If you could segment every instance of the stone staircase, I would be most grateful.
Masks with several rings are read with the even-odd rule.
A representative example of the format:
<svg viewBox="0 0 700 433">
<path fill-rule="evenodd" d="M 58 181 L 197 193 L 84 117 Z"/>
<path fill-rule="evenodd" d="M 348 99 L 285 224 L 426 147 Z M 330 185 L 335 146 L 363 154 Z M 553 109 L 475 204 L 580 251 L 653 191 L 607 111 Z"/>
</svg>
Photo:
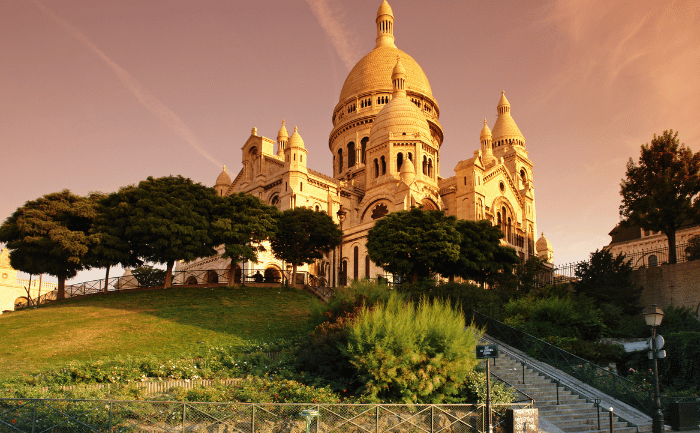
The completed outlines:
<svg viewBox="0 0 700 433">
<path fill-rule="evenodd" d="M 545 424 L 552 424 L 554 428 L 547 429 L 552 433 L 560 431 L 576 433 L 580 432 L 593 433 L 598 432 L 602 433 L 611 432 L 610 425 L 609 410 L 607 406 L 601 406 L 599 410 L 592 401 L 578 395 L 549 379 L 539 372 L 523 364 L 506 351 L 500 349 L 499 359 L 489 360 L 492 374 L 520 391 L 534 400 L 539 413 L 541 427 Z M 613 416 L 613 431 L 619 433 L 636 433 L 640 430 L 619 419 L 617 416 Z"/>
</svg>

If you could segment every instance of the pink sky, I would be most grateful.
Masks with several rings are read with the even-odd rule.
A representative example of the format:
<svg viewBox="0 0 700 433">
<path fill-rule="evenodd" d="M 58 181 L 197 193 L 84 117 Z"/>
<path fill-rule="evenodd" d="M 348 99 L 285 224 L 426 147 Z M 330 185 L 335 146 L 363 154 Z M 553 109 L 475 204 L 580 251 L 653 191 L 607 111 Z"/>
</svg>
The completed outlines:
<svg viewBox="0 0 700 433">
<path fill-rule="evenodd" d="M 224 164 L 234 176 L 240 170 L 241 148 L 254 126 L 264 136 L 275 138 L 283 118 L 291 128 L 297 125 L 309 152 L 309 168 L 331 175 L 331 156 L 327 146 L 332 112 L 351 66 L 374 47 L 376 12 L 381 0 L 232 1 L 216 0 L 31 1 L 0 0 L 0 143 L 2 147 L 0 217 L 2 221 L 26 201 L 66 187 L 79 195 L 96 190 L 109 192 L 151 176 L 184 175 L 211 187 Z M 441 151 L 441 176 L 450 177 L 457 162 L 473 155 L 485 117 L 492 128 L 501 90 L 505 90 L 533 163 L 538 231 L 543 232 L 553 244 L 556 264 L 581 260 L 610 241 L 607 233 L 618 223 L 619 187 L 629 157 L 638 158 L 639 146 L 666 129 L 679 130 L 681 142 L 700 152 L 700 1 L 561 0 L 545 1 L 390 0 L 395 16 L 396 46 L 410 54 L 423 67 L 439 105 L 445 138 Z"/>
</svg>

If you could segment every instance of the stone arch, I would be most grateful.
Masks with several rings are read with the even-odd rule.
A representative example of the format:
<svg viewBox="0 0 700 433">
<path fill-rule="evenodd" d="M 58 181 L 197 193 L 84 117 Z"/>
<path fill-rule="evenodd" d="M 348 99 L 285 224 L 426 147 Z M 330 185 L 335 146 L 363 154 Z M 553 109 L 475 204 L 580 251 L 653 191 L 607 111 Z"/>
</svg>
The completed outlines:
<svg viewBox="0 0 700 433">
<path fill-rule="evenodd" d="M 242 270 L 241 268 L 237 263 L 234 268 L 233 281 L 228 280 L 228 284 L 241 284 L 242 280 Z M 229 278 L 231 266 L 230 263 L 229 264 L 226 268 L 226 270 L 225 274 L 227 279 Z"/>
<path fill-rule="evenodd" d="M 185 284 L 188 285 L 197 285 L 198 283 L 198 281 L 196 277 L 194 276 L 190 276 L 186 279 Z"/>
<path fill-rule="evenodd" d="M 424 197 L 421 201 L 421 205 L 422 205 L 424 210 L 439 210 L 439 206 L 429 197 Z"/>
<path fill-rule="evenodd" d="M 277 283 L 281 282 L 282 278 L 282 272 L 277 266 L 271 265 L 266 267 L 264 273 L 264 283 Z"/>
<path fill-rule="evenodd" d="M 361 221 L 366 221 L 378 219 L 384 216 L 392 211 L 392 206 L 391 201 L 383 197 L 379 197 L 368 205 L 363 212 L 361 217 Z M 383 207 L 379 208 L 381 204 Z"/>
<path fill-rule="evenodd" d="M 23 296 L 16 298 L 14 302 L 14 308 L 15 310 L 24 308 L 28 306 L 29 304 L 29 300 L 26 296 Z"/>
<path fill-rule="evenodd" d="M 219 280 L 219 276 L 217 272 L 214 270 L 208 270 L 206 273 L 206 282 L 209 284 L 218 284 Z"/>
</svg>

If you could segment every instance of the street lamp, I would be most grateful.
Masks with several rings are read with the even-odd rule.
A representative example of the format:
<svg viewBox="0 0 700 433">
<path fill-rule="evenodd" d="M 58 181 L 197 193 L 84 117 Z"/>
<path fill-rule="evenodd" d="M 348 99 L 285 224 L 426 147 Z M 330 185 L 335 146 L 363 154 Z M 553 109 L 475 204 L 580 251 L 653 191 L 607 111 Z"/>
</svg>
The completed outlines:
<svg viewBox="0 0 700 433">
<path fill-rule="evenodd" d="M 340 254 L 338 270 L 339 281 L 339 285 L 343 287 L 346 283 L 343 267 L 343 239 L 341 236 L 340 250 Z M 343 223 L 346 217 L 347 212 L 346 212 L 341 204 L 337 212 L 337 216 L 340 224 L 341 233 L 343 228 Z"/>
<path fill-rule="evenodd" d="M 654 398 L 656 407 L 656 411 L 652 417 L 652 433 L 662 433 L 664 430 L 664 420 L 661 406 L 659 386 L 658 369 L 658 364 L 657 360 L 658 356 L 657 339 L 656 327 L 661 324 L 664 314 L 661 308 L 658 308 L 655 303 L 644 312 L 646 324 L 651 327 L 652 331 L 651 346 L 651 353 L 650 357 L 652 361 L 654 381 Z"/>
</svg>

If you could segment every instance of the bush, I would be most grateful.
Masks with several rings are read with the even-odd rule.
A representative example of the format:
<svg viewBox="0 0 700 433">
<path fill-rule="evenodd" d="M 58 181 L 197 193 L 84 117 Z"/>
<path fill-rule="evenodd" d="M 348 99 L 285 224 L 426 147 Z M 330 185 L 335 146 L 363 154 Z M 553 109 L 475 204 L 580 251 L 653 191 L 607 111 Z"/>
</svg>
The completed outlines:
<svg viewBox="0 0 700 433">
<path fill-rule="evenodd" d="M 136 279 L 140 287 L 154 287 L 163 285 L 165 280 L 166 271 L 162 269 L 154 268 L 148 265 L 144 265 L 136 268 L 132 270 L 132 274 Z"/>
<path fill-rule="evenodd" d="M 469 374 L 476 367 L 475 346 L 482 332 L 470 327 L 466 329 L 463 316 L 444 302 L 438 300 L 431 302 L 424 300 L 417 306 L 402 301 L 393 293 L 385 304 L 379 304 L 372 310 L 365 308 L 349 329 L 346 353 L 357 370 L 359 379 L 365 384 L 363 398 L 371 402 L 391 402 L 411 404 L 420 403 L 441 403 L 455 401 Z"/>
<path fill-rule="evenodd" d="M 513 295 L 513 293 L 505 290 L 486 290 L 482 288 L 471 284 L 459 283 L 450 283 L 433 285 L 405 285 L 401 287 L 400 292 L 413 302 L 418 303 L 421 299 L 426 298 L 430 300 L 442 299 L 450 303 L 453 308 L 460 309 L 467 318 L 473 309 L 494 318 L 501 318 L 502 307 Z"/>
<path fill-rule="evenodd" d="M 590 341 L 596 340 L 603 336 L 605 329 L 600 311 L 593 307 L 592 303 L 582 299 L 575 300 L 570 297 L 553 297 L 537 299 L 529 296 L 508 302 L 504 308 L 505 323 L 543 340 L 549 337 L 564 337 L 582 339 Z"/>
</svg>

